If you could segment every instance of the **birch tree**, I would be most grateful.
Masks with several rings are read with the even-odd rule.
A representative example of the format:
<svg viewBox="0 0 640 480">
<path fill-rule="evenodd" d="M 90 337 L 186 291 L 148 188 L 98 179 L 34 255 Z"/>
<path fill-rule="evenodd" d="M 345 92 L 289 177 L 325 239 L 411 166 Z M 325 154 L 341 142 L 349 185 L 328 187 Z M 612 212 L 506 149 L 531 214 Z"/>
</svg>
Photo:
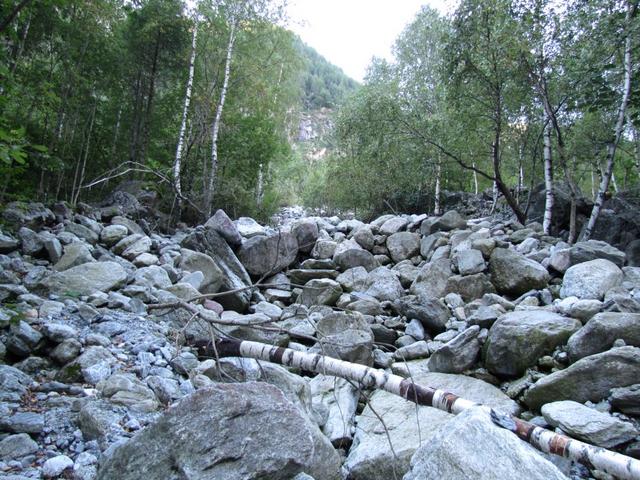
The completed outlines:
<svg viewBox="0 0 640 480">
<path fill-rule="evenodd" d="M 631 84 L 633 67 L 632 60 L 632 37 L 631 33 L 632 23 L 635 20 L 638 3 L 637 1 L 628 0 L 626 4 L 625 26 L 624 59 L 624 75 L 621 98 L 616 117 L 616 122 L 613 133 L 613 137 L 607 146 L 606 153 L 606 166 L 603 173 L 597 196 L 587 225 L 581 238 L 586 241 L 590 239 L 595 228 L 597 220 L 605 200 L 613 172 L 616 151 L 623 133 L 627 107 L 631 91 Z"/>
</svg>

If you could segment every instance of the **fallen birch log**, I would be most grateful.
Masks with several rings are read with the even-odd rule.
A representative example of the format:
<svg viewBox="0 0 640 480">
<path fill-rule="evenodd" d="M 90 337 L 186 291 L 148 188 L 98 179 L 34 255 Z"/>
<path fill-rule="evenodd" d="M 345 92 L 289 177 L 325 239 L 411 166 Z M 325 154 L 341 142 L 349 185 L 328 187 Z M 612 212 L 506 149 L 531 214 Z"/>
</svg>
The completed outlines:
<svg viewBox="0 0 640 480">
<path fill-rule="evenodd" d="M 429 406 L 454 414 L 480 405 L 449 392 L 414 383 L 411 378 L 404 378 L 381 370 L 328 357 L 318 354 L 311 354 L 257 342 L 226 339 L 218 339 L 214 343 L 196 344 L 201 355 L 213 357 L 243 357 L 272 362 L 308 371 L 341 377 L 358 383 L 364 387 L 382 389 L 420 405 Z M 612 451 L 585 443 L 550 431 L 510 415 L 491 409 L 491 419 L 497 425 L 511 431 L 523 440 L 541 451 L 561 456 L 581 463 L 590 468 L 600 470 L 621 479 L 630 480 L 640 480 L 640 461 Z"/>
</svg>

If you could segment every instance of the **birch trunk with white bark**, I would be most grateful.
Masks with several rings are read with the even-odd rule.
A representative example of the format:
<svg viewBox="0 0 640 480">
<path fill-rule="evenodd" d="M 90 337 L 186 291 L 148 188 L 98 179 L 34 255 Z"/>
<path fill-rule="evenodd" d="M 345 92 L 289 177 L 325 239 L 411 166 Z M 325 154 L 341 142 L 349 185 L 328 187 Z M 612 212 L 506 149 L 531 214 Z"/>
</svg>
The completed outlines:
<svg viewBox="0 0 640 480">
<path fill-rule="evenodd" d="M 212 146 L 210 167 L 208 183 L 205 193 L 205 200 L 204 211 L 207 217 L 211 215 L 215 184 L 218 167 L 218 140 L 220 124 L 223 110 L 228 88 L 231 69 L 231 63 L 236 36 L 236 21 L 234 18 L 231 23 L 226 55 L 223 83 L 212 128 Z"/>
<path fill-rule="evenodd" d="M 182 165 L 182 155 L 187 124 L 188 112 L 191 99 L 195 67 L 196 47 L 199 22 L 196 20 L 192 36 L 192 45 L 190 58 L 188 79 L 183 107 L 183 112 L 174 162 L 173 169 L 173 173 L 174 187 L 179 204 L 182 196 L 181 169 Z"/>
<path fill-rule="evenodd" d="M 635 15 L 636 5 L 628 1 L 625 22 L 627 32 L 626 33 L 624 57 L 624 73 L 623 92 L 621 101 L 618 111 L 613 140 L 607 145 L 606 166 L 595 202 L 587 225 L 582 236 L 582 240 L 586 241 L 590 239 L 595 228 L 597 220 L 604 203 L 605 199 L 613 173 L 615 156 L 617 147 L 622 136 L 627 107 L 631 91 L 632 63 L 632 40 L 630 31 L 631 25 L 631 20 Z"/>
<path fill-rule="evenodd" d="M 440 215 L 441 211 L 440 197 L 441 193 L 441 165 L 439 161 L 436 167 L 436 179 L 434 197 L 434 215 Z"/>
<path fill-rule="evenodd" d="M 550 120 L 545 112 L 544 119 L 543 147 L 544 167 L 545 189 L 546 193 L 545 202 L 545 209 L 543 223 L 543 232 L 547 235 L 549 235 L 552 221 L 552 216 L 554 201 L 553 178 L 552 153 L 551 140 L 551 129 Z"/>
</svg>

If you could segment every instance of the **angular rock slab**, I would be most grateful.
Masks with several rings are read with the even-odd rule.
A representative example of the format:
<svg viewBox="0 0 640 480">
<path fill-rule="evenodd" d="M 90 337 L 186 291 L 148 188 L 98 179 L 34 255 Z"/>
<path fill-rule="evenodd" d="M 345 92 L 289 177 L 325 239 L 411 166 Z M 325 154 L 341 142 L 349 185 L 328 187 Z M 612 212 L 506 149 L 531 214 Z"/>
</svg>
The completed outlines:
<svg viewBox="0 0 640 480">
<path fill-rule="evenodd" d="M 455 416 L 434 408 L 419 407 L 388 392 L 376 391 L 371 397 L 370 404 L 357 419 L 357 427 L 353 445 L 342 469 L 350 480 L 386 480 L 400 477 L 408 471 L 411 457 L 425 439 L 440 430 L 447 430 L 449 421 Z M 480 403 L 486 404 L 507 413 L 518 414 L 519 410 L 517 404 L 498 389 L 480 380 L 465 376 L 437 373 L 426 373 L 413 376 L 417 384 L 443 389 Z M 396 461 L 389 445 L 389 438 L 397 457 Z M 384 426 L 379 420 L 374 411 L 384 419 Z"/>
<path fill-rule="evenodd" d="M 595 315 L 577 332 L 570 337 L 568 343 L 568 352 L 571 360 L 575 361 L 590 355 L 605 351 L 612 347 L 615 340 L 620 339 L 624 340 L 627 345 L 640 347 L 640 314 L 629 313 L 603 312 Z"/>
<path fill-rule="evenodd" d="M 195 251 L 208 254 L 223 274 L 221 290 L 232 290 L 246 287 L 251 284 L 251 280 L 247 272 L 223 237 L 210 227 L 205 229 L 197 229 L 181 242 L 182 246 Z M 226 308 L 242 312 L 248 307 L 251 294 L 250 290 L 246 290 L 223 296 L 216 300 Z"/>
<path fill-rule="evenodd" d="M 559 401 L 547 404 L 542 407 L 542 414 L 547 422 L 554 427 L 558 427 L 571 436 L 591 444 L 606 448 L 610 448 L 633 439 L 640 432 L 629 422 L 624 422 L 609 414 L 601 412 L 574 401 Z"/>
<path fill-rule="evenodd" d="M 295 260 L 298 253 L 298 243 L 295 236 L 287 232 L 282 232 L 272 236 L 259 235 L 251 238 L 244 243 L 238 251 L 238 258 L 250 275 L 259 277 L 265 275 L 275 274 L 287 267 Z"/>
<path fill-rule="evenodd" d="M 629 386 L 638 383 L 638 372 L 640 372 L 640 348 L 626 346 L 612 349 L 608 351 L 586 357 L 571 365 L 566 369 L 555 372 L 535 383 L 525 394 L 524 402 L 533 409 L 539 409 L 543 404 L 561 400 L 572 400 L 582 403 L 588 401 L 597 402 L 609 396 L 609 392 L 613 388 Z"/>
<path fill-rule="evenodd" d="M 144 477 L 159 480 L 175 480 L 181 478 L 192 480 L 241 480 L 260 479 L 287 480 L 302 472 L 308 473 L 318 480 L 334 480 L 339 478 L 339 457 L 327 439 L 317 429 L 276 387 L 263 383 L 250 382 L 242 384 L 219 384 L 200 390 L 179 402 L 156 421 L 119 448 L 107 459 L 99 470 L 97 480 L 139 480 Z"/>
<path fill-rule="evenodd" d="M 89 295 L 97 291 L 105 292 L 124 285 L 127 279 L 127 273 L 122 266 L 115 262 L 108 261 L 104 262 L 87 263 L 79 265 L 64 271 L 53 274 L 45 278 L 39 283 L 39 287 L 43 288 L 49 292 L 60 295 L 70 294 L 77 295 Z"/>
<path fill-rule="evenodd" d="M 463 412 L 447 423 L 446 427 L 425 438 L 422 446 L 415 453 L 411 461 L 411 470 L 404 476 L 404 480 L 434 480 L 501 479 L 524 480 L 568 480 L 564 474 L 535 450 L 508 431 L 493 424 L 486 409 L 474 408 Z"/>
<path fill-rule="evenodd" d="M 552 352 L 556 346 L 561 345 L 574 333 L 580 329 L 582 325 L 578 320 L 561 316 L 555 313 L 544 310 L 525 310 L 506 313 L 501 316 L 491 327 L 485 347 L 486 368 L 492 373 L 506 377 L 518 377 L 529 367 L 533 366 L 539 358 Z"/>
</svg>

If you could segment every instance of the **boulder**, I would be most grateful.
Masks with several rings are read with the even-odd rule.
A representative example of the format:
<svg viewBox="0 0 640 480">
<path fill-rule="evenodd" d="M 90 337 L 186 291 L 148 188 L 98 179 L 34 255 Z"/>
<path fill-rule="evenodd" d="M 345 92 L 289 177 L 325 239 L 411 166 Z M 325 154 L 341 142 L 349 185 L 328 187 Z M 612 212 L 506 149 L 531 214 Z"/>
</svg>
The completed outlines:
<svg viewBox="0 0 640 480">
<path fill-rule="evenodd" d="M 572 400 L 583 403 L 587 401 L 598 402 L 608 396 L 612 388 L 624 387 L 638 383 L 638 372 L 640 368 L 640 348 L 627 346 L 612 349 L 608 351 L 582 358 L 565 369 L 553 373 L 537 381 L 526 393 L 524 399 L 525 403 L 533 409 L 538 409 L 546 403 L 561 400 Z"/>
<path fill-rule="evenodd" d="M 188 472 L 189 480 L 240 479 L 246 480 L 259 479 L 287 480 L 302 472 L 308 473 L 318 480 L 339 480 L 340 459 L 328 440 L 276 387 L 262 383 L 250 382 L 241 384 L 215 384 L 211 387 L 202 389 L 185 398 L 166 412 L 153 424 L 143 430 L 108 457 L 98 471 L 97 480 L 117 478 L 121 480 L 139 480 L 141 475 L 159 480 L 174 480 L 177 472 Z"/>
<path fill-rule="evenodd" d="M 403 296 L 404 296 L 404 290 L 396 273 L 385 267 L 378 267 L 369 273 L 366 282 L 367 287 L 365 294 L 381 301 L 393 301 Z"/>
<path fill-rule="evenodd" d="M 98 383 L 97 388 L 104 398 L 109 398 L 112 403 L 124 406 L 135 411 L 150 412 L 155 410 L 160 406 L 153 391 L 141 382 L 135 375 L 131 374 L 117 373 Z"/>
<path fill-rule="evenodd" d="M 466 303 L 481 298 L 486 294 L 495 293 L 495 289 L 488 276 L 483 273 L 474 274 L 463 276 L 459 275 L 455 275 L 448 278 L 445 289 L 445 294 L 452 293 L 459 294 Z"/>
<path fill-rule="evenodd" d="M 440 217 L 435 220 L 431 227 L 431 231 L 428 233 L 432 233 L 438 231 L 448 231 L 465 228 L 467 224 L 467 220 L 459 213 L 455 210 L 449 210 Z"/>
<path fill-rule="evenodd" d="M 571 361 L 576 361 L 584 357 L 605 351 L 611 348 L 617 339 L 622 339 L 628 345 L 640 347 L 640 314 L 628 313 L 604 312 L 597 314 L 588 321 L 581 329 L 571 336 L 568 342 L 567 348 Z"/>
<path fill-rule="evenodd" d="M 394 308 L 400 315 L 404 316 L 409 320 L 416 319 L 420 321 L 426 330 L 430 333 L 435 334 L 443 332 L 446 328 L 446 324 L 450 317 L 449 309 L 438 299 L 426 297 L 405 297 L 393 303 Z"/>
<path fill-rule="evenodd" d="M 5 206 L 2 216 L 5 223 L 16 228 L 23 227 L 34 229 L 39 229 L 45 225 L 52 224 L 56 219 L 55 215 L 50 209 L 45 207 L 42 203 L 28 203 L 18 201 L 9 203 Z"/>
<path fill-rule="evenodd" d="M 523 442 L 510 432 L 497 426 L 492 422 L 488 409 L 482 408 L 472 408 L 458 415 L 447 423 L 445 428 L 430 432 L 423 439 L 423 445 L 416 451 L 411 460 L 411 470 L 404 476 L 404 480 L 441 480 L 494 479 L 507 478 L 515 480 L 569 480 L 561 471 L 532 447 Z"/>
<path fill-rule="evenodd" d="M 184 248 L 180 250 L 180 258 L 178 263 L 178 267 L 188 272 L 201 272 L 204 277 L 199 290 L 205 293 L 217 293 L 224 282 L 224 275 L 222 271 L 210 256 L 204 253 L 194 251 L 189 249 Z"/>
<path fill-rule="evenodd" d="M 484 271 L 486 267 L 482 253 L 478 250 L 474 249 L 460 250 L 454 255 L 452 260 L 458 271 L 462 275 L 468 275 L 480 273 Z"/>
<path fill-rule="evenodd" d="M 324 305 L 333 306 L 343 293 L 342 287 L 336 281 L 328 279 L 314 279 L 306 283 L 297 301 L 305 306 Z"/>
<path fill-rule="evenodd" d="M 20 240 L 22 251 L 25 255 L 36 256 L 43 252 L 44 246 L 41 236 L 32 230 L 26 227 L 21 227 L 17 233 L 18 239 Z"/>
<path fill-rule="evenodd" d="M 612 246 L 605 242 L 597 240 L 590 240 L 577 243 L 571 247 L 569 251 L 570 265 L 574 265 L 598 259 L 605 259 L 610 261 L 615 264 L 620 268 L 624 266 L 626 258 L 626 254 L 620 250 Z"/>
<path fill-rule="evenodd" d="M 314 405 L 320 404 L 327 412 L 327 417 L 322 427 L 323 432 L 335 447 L 347 447 L 351 442 L 355 428 L 355 416 L 359 395 L 358 389 L 350 382 L 341 378 L 319 374 L 309 381 Z"/>
<path fill-rule="evenodd" d="M 550 278 L 549 274 L 545 268 L 537 262 L 526 257 L 512 250 L 501 248 L 496 248 L 492 253 L 490 259 L 490 269 L 492 282 L 499 294 L 517 296 L 521 295 L 531 290 L 538 290 L 546 287 Z"/>
<path fill-rule="evenodd" d="M 448 258 L 442 258 L 426 264 L 422 267 L 416 279 L 410 287 L 411 293 L 429 298 L 439 298 L 444 296 L 446 291 L 448 279 L 452 276 L 450 261 Z"/>
<path fill-rule="evenodd" d="M 475 364 L 480 352 L 480 343 L 477 338 L 480 331 L 480 327 L 476 325 L 465 330 L 443 345 L 430 356 L 428 366 L 430 371 L 434 372 L 451 373 L 461 373 L 470 368 Z"/>
<path fill-rule="evenodd" d="M 81 242 L 75 242 L 64 246 L 64 253 L 57 263 L 53 266 L 55 271 L 64 271 L 77 266 L 95 261 L 89 249 L 85 243 Z"/>
<path fill-rule="evenodd" d="M 602 412 L 573 401 L 566 400 L 546 404 L 542 407 L 541 412 L 545 419 L 551 426 L 560 428 L 570 436 L 594 445 L 606 448 L 611 448 L 633 439 L 639 432 L 631 423 L 620 420 L 607 413 Z"/>
<path fill-rule="evenodd" d="M 367 287 L 368 272 L 364 267 L 360 266 L 346 270 L 335 279 L 341 285 L 346 292 L 357 291 L 365 291 Z"/>
<path fill-rule="evenodd" d="M 111 367 L 116 361 L 115 357 L 105 348 L 101 346 L 91 346 L 84 351 L 80 356 L 62 368 L 56 376 L 57 380 L 65 383 L 86 382 L 94 385 L 109 377 L 111 373 Z"/>
<path fill-rule="evenodd" d="M 181 245 L 186 248 L 194 251 L 207 254 L 211 258 L 222 273 L 222 281 L 221 290 L 235 290 L 249 286 L 252 282 L 247 272 L 222 236 L 212 229 L 198 228 L 182 240 Z M 226 308 L 242 312 L 247 309 L 251 295 L 249 290 L 243 290 L 216 299 Z"/>
<path fill-rule="evenodd" d="M 310 253 L 314 246 L 319 235 L 319 230 L 316 222 L 311 219 L 303 219 L 295 224 L 292 230 L 292 232 L 298 243 L 298 250 L 304 253 Z"/>
<path fill-rule="evenodd" d="M 351 248 L 338 252 L 337 248 L 333 258 L 340 270 L 345 271 L 359 266 L 364 267 L 368 272 L 379 266 L 379 262 L 375 258 L 372 253 L 357 246 L 360 248 Z"/>
<path fill-rule="evenodd" d="M 319 342 L 319 351 L 326 355 L 348 361 L 368 365 L 372 365 L 372 350 L 374 338 L 373 333 L 365 319 L 361 314 L 354 312 L 334 312 L 321 318 L 317 323 L 317 335 Z"/>
<path fill-rule="evenodd" d="M 128 235 L 128 228 L 123 225 L 108 225 L 101 231 L 100 236 L 100 241 L 106 245 L 110 247 L 116 244 Z"/>
<path fill-rule="evenodd" d="M 265 228 L 258 224 L 254 219 L 247 217 L 240 217 L 234 222 L 238 231 L 240 235 L 246 238 L 251 238 L 255 236 L 262 235 L 266 234 Z"/>
<path fill-rule="evenodd" d="M 25 394 L 33 382 L 30 376 L 21 371 L 16 368 L 6 365 L 0 365 L 0 402 L 6 402 L 17 403 L 21 401 L 21 397 Z"/>
<path fill-rule="evenodd" d="M 367 406 L 357 420 L 357 427 L 353 445 L 344 464 L 344 470 L 350 480 L 387 480 L 395 477 L 399 478 L 408 471 L 411 457 L 425 439 L 439 430 L 445 430 L 449 422 L 455 416 L 433 408 L 417 408 L 413 402 L 399 400 L 397 396 L 387 392 L 378 390 L 374 392 Z M 486 404 L 507 413 L 518 414 L 519 410 L 517 404 L 498 389 L 480 380 L 465 376 L 440 373 L 424 373 L 413 376 L 415 382 L 422 385 L 440 388 L 476 402 Z M 384 425 L 374 412 L 383 417 Z M 393 453 L 389 446 L 389 441 L 393 446 Z M 520 442 L 514 437 L 514 442 Z"/>
<path fill-rule="evenodd" d="M 271 236 L 261 235 L 252 237 L 243 244 L 238 251 L 238 258 L 249 274 L 258 277 L 275 274 L 287 267 L 296 260 L 298 252 L 298 244 L 295 236 L 290 233 L 285 232 Z"/>
<path fill-rule="evenodd" d="M 564 344 L 571 335 L 580 329 L 581 324 L 578 320 L 561 316 L 555 313 L 545 310 L 522 310 L 503 314 L 491 327 L 485 346 L 485 360 L 487 369 L 492 373 L 504 377 L 517 377 L 524 373 L 527 368 L 535 365 L 539 358 L 553 352 L 556 346 Z"/>
<path fill-rule="evenodd" d="M 205 228 L 212 228 L 226 240 L 229 245 L 233 247 L 241 245 L 242 241 L 242 237 L 236 226 L 233 222 L 222 209 L 218 209 L 210 219 L 204 224 Z"/>
<path fill-rule="evenodd" d="M 172 283 L 166 270 L 158 266 L 150 266 L 148 267 L 139 268 L 134 274 L 134 284 L 149 287 L 149 288 L 162 289 L 170 287 Z"/>
<path fill-rule="evenodd" d="M 105 262 L 97 262 L 87 263 L 76 266 L 64 271 L 55 273 L 41 280 L 38 286 L 48 292 L 59 295 L 89 295 L 97 291 L 102 292 L 106 292 L 124 285 L 127 280 L 127 273 L 120 264 L 110 261 Z"/>
<path fill-rule="evenodd" d="M 610 399 L 609 398 L 612 407 L 628 415 L 639 417 L 640 415 L 640 383 L 631 386 L 612 389 Z"/>
<path fill-rule="evenodd" d="M 420 251 L 420 235 L 416 233 L 406 232 L 399 232 L 391 235 L 387 238 L 386 245 L 392 260 L 396 263 L 416 256 Z"/>
<path fill-rule="evenodd" d="M 408 224 L 409 220 L 403 217 L 395 217 L 393 216 L 382 223 L 379 230 L 382 235 L 390 236 L 404 229 Z"/>
<path fill-rule="evenodd" d="M 583 299 L 593 299 L 602 300 L 607 291 L 621 284 L 623 277 L 623 272 L 615 264 L 608 260 L 602 259 L 597 259 L 575 265 L 569 268 L 564 275 L 562 286 L 560 293 L 561 298 L 573 296 Z"/>
</svg>

